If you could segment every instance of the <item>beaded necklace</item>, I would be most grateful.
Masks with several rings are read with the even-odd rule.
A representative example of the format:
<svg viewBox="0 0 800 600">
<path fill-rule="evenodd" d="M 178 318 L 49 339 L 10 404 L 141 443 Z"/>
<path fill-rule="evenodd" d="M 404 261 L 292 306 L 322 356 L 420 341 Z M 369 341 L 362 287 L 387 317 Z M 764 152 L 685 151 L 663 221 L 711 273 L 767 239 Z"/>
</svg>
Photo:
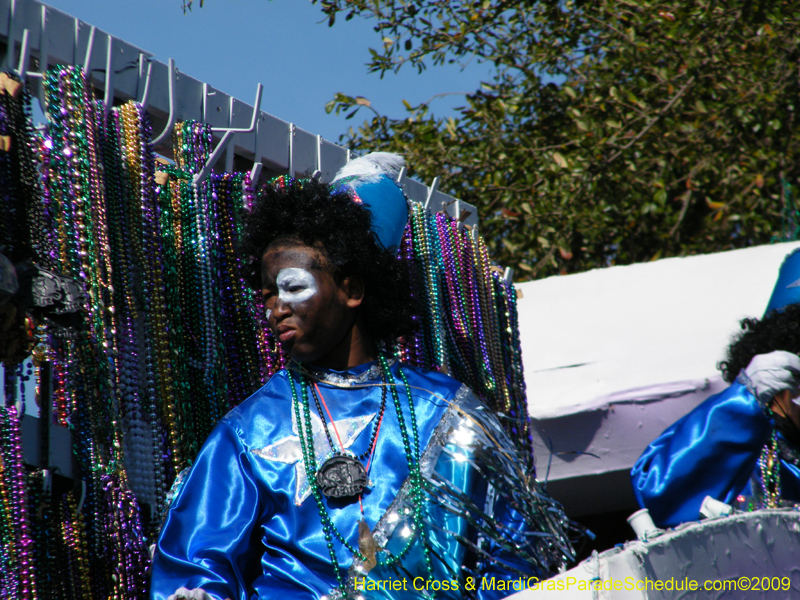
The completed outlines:
<svg viewBox="0 0 800 600">
<path fill-rule="evenodd" d="M 298 425 L 302 455 L 309 483 L 316 502 L 332 566 L 337 579 L 339 593 L 346 596 L 348 592 L 339 564 L 335 549 L 334 537 L 362 564 L 365 571 L 370 566 L 393 566 L 405 557 L 418 536 L 422 545 L 428 580 L 432 577 L 433 569 L 424 526 L 425 506 L 425 489 L 421 471 L 419 441 L 415 410 L 409 384 L 402 370 L 398 367 L 398 371 L 405 387 L 408 398 L 408 409 L 410 421 L 411 437 L 410 440 L 404 414 L 394 380 L 385 356 L 381 352 L 378 359 L 386 384 L 390 388 L 398 423 L 409 468 L 410 496 L 414 508 L 412 518 L 415 535 L 411 535 L 400 552 L 384 559 L 367 562 L 373 557 L 366 556 L 362 548 L 356 549 L 340 532 L 329 515 L 319 486 L 316 481 L 317 465 L 314 449 L 308 388 L 305 376 L 301 374 L 299 378 L 300 395 L 298 399 L 297 386 L 291 371 L 287 371 L 292 395 L 292 404 L 296 421 Z"/>
<path fill-rule="evenodd" d="M 380 409 L 377 418 L 373 418 L 372 433 L 366 449 L 363 453 L 357 455 L 345 450 L 334 419 L 316 383 L 311 386 L 311 394 L 314 400 L 322 422 L 322 426 L 333 455 L 322 463 L 316 472 L 316 482 L 325 496 L 331 498 L 342 498 L 358 496 L 363 517 L 363 506 L 361 499 L 364 488 L 371 485 L 368 478 L 368 473 L 372 457 L 385 410 L 387 393 L 384 381 Z M 334 443 L 325 418 L 327 412 L 338 441 L 338 447 Z M 361 462 L 369 456 L 368 464 L 365 468 Z"/>
<path fill-rule="evenodd" d="M 121 308 L 126 320 L 127 346 L 124 361 L 132 385 L 124 390 L 122 407 L 125 430 L 126 472 L 141 501 L 160 510 L 167 487 L 167 475 L 160 441 L 164 436 L 163 422 L 164 404 L 174 397 L 174 378 L 168 338 L 169 322 L 166 307 L 164 273 L 164 246 L 160 228 L 157 199 L 154 184 L 155 164 L 149 120 L 141 105 L 129 102 L 112 110 L 113 124 L 120 141 L 115 163 L 128 198 L 119 214 L 125 220 L 128 234 L 120 240 L 122 247 L 118 247 L 122 259 L 129 254 L 129 278 L 124 283 L 128 301 Z M 144 358 L 144 372 L 140 375 L 139 357 Z M 136 305 L 125 311 L 126 305 L 135 300 Z"/>
<path fill-rule="evenodd" d="M 0 408 L 0 465 L 2 472 L 0 479 L 0 558 L 4 595 L 25 600 L 31 600 L 36 597 L 32 541 L 25 495 L 25 469 L 23 463 L 19 421 L 14 407 Z"/>
<path fill-rule="evenodd" d="M 411 364 L 425 368 L 449 372 L 479 394 L 490 407 L 508 417 L 502 422 L 526 458 L 530 457 L 528 467 L 533 477 L 532 441 L 528 419 L 518 328 L 515 290 L 498 269 L 490 264 L 487 250 L 483 240 L 468 229 L 460 229 L 456 222 L 443 213 L 428 215 L 420 204 L 412 203 L 410 210 L 410 220 L 400 252 L 415 263 L 422 285 L 415 292 L 424 309 L 420 331 L 404 340 L 400 346 L 400 354 Z"/>
<path fill-rule="evenodd" d="M 109 230 L 108 208 L 116 206 L 107 196 L 100 158 L 107 164 L 108 124 L 97 122 L 104 111 L 93 101 L 91 85 L 80 68 L 58 67 L 48 72 L 44 81 L 47 102 L 49 145 L 44 180 L 50 191 L 50 202 L 57 219 L 60 265 L 71 276 L 82 282 L 90 300 L 86 307 L 84 332 L 74 338 L 55 343 L 54 350 L 63 356 L 63 384 L 67 389 L 73 411 L 67 417 L 72 426 L 75 450 L 86 486 L 83 510 L 87 518 L 86 539 L 88 551 L 77 555 L 88 561 L 93 595 L 121 598 L 144 593 L 147 550 L 142 534 L 139 508 L 128 490 L 123 458 L 123 439 L 118 398 L 126 376 L 119 373 L 117 338 L 122 332 L 116 314 L 115 275 L 112 266 L 111 246 L 117 235 Z"/>
<path fill-rule="evenodd" d="M 242 220 L 245 202 L 249 202 L 252 191 L 249 174 L 227 174 L 211 175 L 210 180 L 216 196 L 219 234 L 217 255 L 222 267 L 219 271 L 220 302 L 221 306 L 220 332 L 224 349 L 225 368 L 230 405 L 225 407 L 235 406 L 245 399 L 262 381 L 259 349 L 257 344 L 256 323 L 250 300 L 252 295 L 247 289 L 242 277 L 242 262 L 235 249 L 243 227 Z"/>
<path fill-rule="evenodd" d="M 780 457 L 778 449 L 777 431 L 773 429 L 770 442 L 766 444 L 759 458 L 759 466 L 761 473 L 761 486 L 764 497 L 765 508 L 776 508 L 779 503 L 781 495 L 780 482 Z"/>
<path fill-rule="evenodd" d="M 15 96 L 6 89 L 0 89 L 0 140 L 6 148 L 0 151 L 0 215 L 0 249 L 14 264 L 30 259 L 51 271 L 55 265 L 56 247 L 52 232 L 52 224 L 42 199 L 42 191 L 36 166 L 35 137 L 32 118 L 30 93 L 15 74 L 0 72 L 0 76 L 19 84 Z"/>
<path fill-rule="evenodd" d="M 190 376 L 189 355 L 185 318 L 184 300 L 189 292 L 182 260 L 184 249 L 181 211 L 182 201 L 182 184 L 190 179 L 190 174 L 173 167 L 162 165 L 158 168 L 168 176 L 160 186 L 158 196 L 161 234 L 164 241 L 164 259 L 165 302 L 171 334 L 169 341 L 175 384 L 173 397 L 164 398 L 161 417 L 166 434 L 165 443 L 171 480 L 186 466 L 190 450 L 189 445 L 195 432 L 193 414 L 189 408 L 192 395 L 192 380 Z"/>
<path fill-rule="evenodd" d="M 376 441 L 380 425 L 384 415 L 386 405 L 387 393 L 386 381 L 382 387 L 382 394 L 380 408 L 377 416 L 373 421 L 374 423 L 371 435 L 365 451 L 355 457 L 358 461 L 362 461 L 370 455 Z M 324 412 L 320 401 L 321 393 L 318 394 L 316 383 L 311 388 L 311 392 L 315 402 L 316 407 L 322 421 L 323 429 L 330 447 L 332 450 L 336 451 L 336 447 L 329 432 L 325 417 L 325 412 L 328 412 L 332 424 L 335 429 L 336 426 L 326 404 Z M 341 440 L 339 440 L 339 447 L 342 448 Z"/>
</svg>

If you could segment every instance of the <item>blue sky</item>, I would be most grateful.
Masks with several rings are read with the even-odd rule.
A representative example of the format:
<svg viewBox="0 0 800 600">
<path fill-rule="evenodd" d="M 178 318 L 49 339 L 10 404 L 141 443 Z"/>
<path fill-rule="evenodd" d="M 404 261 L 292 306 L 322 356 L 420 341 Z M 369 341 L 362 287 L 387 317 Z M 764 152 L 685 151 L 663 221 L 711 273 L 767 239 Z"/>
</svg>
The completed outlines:
<svg viewBox="0 0 800 600">
<path fill-rule="evenodd" d="M 376 74 L 367 74 L 368 48 L 380 46 L 380 36 L 372 30 L 375 21 L 355 18 L 348 22 L 341 18 L 332 29 L 328 27 L 318 6 L 307 0 L 207 0 L 202 10 L 197 0 L 193 11 L 184 15 L 179 0 L 48 0 L 46 3 L 147 51 L 163 62 L 174 57 L 177 69 L 252 104 L 257 82 L 265 84 L 261 109 L 313 133 L 336 142 L 349 126 L 356 126 L 371 113 L 363 110 L 350 121 L 325 113 L 324 106 L 337 91 L 367 97 L 379 112 L 395 117 L 404 116 L 402 99 L 414 104 L 427 100 L 436 94 L 473 91 L 489 76 L 490 66 L 473 62 L 464 70 L 455 65 L 431 68 L 420 75 L 412 68 L 404 68 L 399 75 L 388 74 L 382 79 Z M 435 115 L 450 115 L 454 107 L 463 104 L 463 96 L 454 95 L 437 99 L 433 105 Z"/>
</svg>

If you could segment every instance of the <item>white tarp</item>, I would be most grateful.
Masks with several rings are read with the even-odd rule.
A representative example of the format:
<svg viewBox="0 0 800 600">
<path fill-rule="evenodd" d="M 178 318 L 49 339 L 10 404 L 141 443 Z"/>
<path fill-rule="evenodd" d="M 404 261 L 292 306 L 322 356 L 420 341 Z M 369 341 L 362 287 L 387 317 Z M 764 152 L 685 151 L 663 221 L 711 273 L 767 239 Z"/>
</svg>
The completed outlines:
<svg viewBox="0 0 800 600">
<path fill-rule="evenodd" d="M 518 305 L 524 367 L 531 417 L 547 418 L 590 408 L 605 396 L 635 388 L 708 378 L 717 373 L 716 367 L 743 317 L 761 317 L 772 292 L 783 257 L 800 244 L 794 242 L 681 258 L 672 258 L 627 266 L 618 266 L 519 284 L 516 288 L 524 294 Z"/>
</svg>

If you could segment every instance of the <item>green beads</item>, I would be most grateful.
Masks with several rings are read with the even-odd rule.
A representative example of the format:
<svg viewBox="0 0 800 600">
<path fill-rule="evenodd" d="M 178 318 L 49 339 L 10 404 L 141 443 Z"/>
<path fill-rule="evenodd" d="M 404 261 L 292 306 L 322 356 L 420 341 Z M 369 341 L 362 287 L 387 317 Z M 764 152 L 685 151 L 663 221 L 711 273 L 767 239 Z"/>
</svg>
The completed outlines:
<svg viewBox="0 0 800 600">
<path fill-rule="evenodd" d="M 314 447 L 308 385 L 303 375 L 299 377 L 300 394 L 298 398 L 297 385 L 291 371 L 287 370 L 292 396 L 292 403 L 295 419 L 297 423 L 304 465 L 308 481 L 318 509 L 321 524 L 340 592 L 346 596 L 346 586 L 335 550 L 334 537 L 356 558 L 363 562 L 366 558 L 340 532 L 329 515 L 316 480 L 317 465 Z M 420 464 L 420 453 L 418 429 L 411 389 L 404 372 L 398 367 L 398 371 L 404 385 L 408 399 L 408 408 L 410 427 L 406 427 L 406 421 L 395 381 L 385 356 L 380 353 L 379 360 L 385 385 L 390 389 L 397 416 L 398 425 L 409 469 L 410 494 L 414 507 L 412 518 L 412 531 L 420 536 L 428 579 L 432 579 L 433 567 L 424 526 L 425 508 L 425 491 Z M 387 567 L 398 563 L 406 556 L 418 536 L 412 534 L 400 552 L 378 561 L 378 566 Z"/>
</svg>

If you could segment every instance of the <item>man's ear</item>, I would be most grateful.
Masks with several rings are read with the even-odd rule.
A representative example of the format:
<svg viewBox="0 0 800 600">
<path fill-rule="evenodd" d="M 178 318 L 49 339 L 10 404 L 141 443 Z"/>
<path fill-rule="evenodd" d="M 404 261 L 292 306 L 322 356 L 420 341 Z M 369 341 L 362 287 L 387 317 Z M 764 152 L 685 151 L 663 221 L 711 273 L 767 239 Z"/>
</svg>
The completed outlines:
<svg viewBox="0 0 800 600">
<path fill-rule="evenodd" d="M 357 276 L 351 276 L 345 278 L 340 286 L 347 298 L 347 306 L 350 308 L 358 308 L 362 303 L 364 298 L 365 288 L 363 279 Z"/>
</svg>

